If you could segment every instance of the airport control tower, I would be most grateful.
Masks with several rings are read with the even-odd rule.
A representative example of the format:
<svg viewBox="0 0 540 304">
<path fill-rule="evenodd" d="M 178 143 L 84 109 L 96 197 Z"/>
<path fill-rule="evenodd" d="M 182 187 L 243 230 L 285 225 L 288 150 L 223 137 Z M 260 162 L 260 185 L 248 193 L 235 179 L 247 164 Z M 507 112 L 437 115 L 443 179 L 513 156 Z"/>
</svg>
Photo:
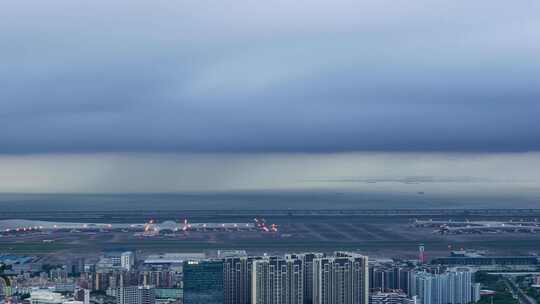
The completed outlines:
<svg viewBox="0 0 540 304">
<path fill-rule="evenodd" d="M 419 244 L 419 260 L 420 264 L 425 264 L 426 262 L 425 248 L 424 244 Z"/>
</svg>

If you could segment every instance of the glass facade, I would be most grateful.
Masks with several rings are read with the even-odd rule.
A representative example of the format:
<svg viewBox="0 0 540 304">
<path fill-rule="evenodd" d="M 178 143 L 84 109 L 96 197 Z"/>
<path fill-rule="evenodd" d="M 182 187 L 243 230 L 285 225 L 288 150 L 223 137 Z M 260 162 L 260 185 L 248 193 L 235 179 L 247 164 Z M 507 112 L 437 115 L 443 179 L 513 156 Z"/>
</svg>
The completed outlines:
<svg viewBox="0 0 540 304">
<path fill-rule="evenodd" d="M 223 284 L 223 261 L 219 260 L 203 260 L 199 261 L 185 261 L 183 267 L 183 292 L 184 304 L 222 304 L 224 299 Z"/>
<path fill-rule="evenodd" d="M 155 291 L 156 298 L 163 299 L 179 299 L 183 298 L 183 290 L 179 288 L 156 288 Z"/>
</svg>

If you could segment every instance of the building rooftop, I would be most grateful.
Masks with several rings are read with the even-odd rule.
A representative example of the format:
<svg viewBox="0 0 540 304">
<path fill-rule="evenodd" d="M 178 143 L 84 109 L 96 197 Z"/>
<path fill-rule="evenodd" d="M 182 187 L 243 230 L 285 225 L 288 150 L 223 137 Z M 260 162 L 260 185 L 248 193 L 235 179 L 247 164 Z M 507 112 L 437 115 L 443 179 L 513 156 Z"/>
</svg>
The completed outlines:
<svg viewBox="0 0 540 304">
<path fill-rule="evenodd" d="M 50 290 L 38 289 L 40 290 L 34 290 L 29 294 L 31 294 L 30 301 L 36 301 L 50 303 L 62 303 L 67 302 L 67 300 L 64 296 L 59 293 L 54 292 Z"/>
<path fill-rule="evenodd" d="M 182 263 L 187 260 L 191 260 L 206 259 L 206 253 L 163 253 L 165 254 L 152 255 L 148 256 L 144 261 L 145 264 L 171 264 Z"/>
</svg>

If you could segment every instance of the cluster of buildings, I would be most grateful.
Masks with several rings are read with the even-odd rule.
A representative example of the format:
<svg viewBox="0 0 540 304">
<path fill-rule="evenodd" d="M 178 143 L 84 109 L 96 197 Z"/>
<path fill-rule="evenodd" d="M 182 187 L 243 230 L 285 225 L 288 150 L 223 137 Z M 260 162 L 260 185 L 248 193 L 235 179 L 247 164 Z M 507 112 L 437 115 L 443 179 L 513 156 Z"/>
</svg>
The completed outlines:
<svg viewBox="0 0 540 304">
<path fill-rule="evenodd" d="M 405 303 L 442 304 L 461 304 L 474 303 L 480 300 L 480 284 L 474 282 L 474 270 L 470 268 L 454 268 L 439 264 L 435 265 L 413 265 L 391 261 L 384 261 L 370 266 L 370 277 L 371 303 Z"/>
<path fill-rule="evenodd" d="M 473 283 L 472 273 L 469 271 L 451 271 L 442 273 L 414 272 L 410 278 L 409 293 L 418 296 L 424 303 L 439 304 L 459 304 L 474 303 L 480 300 L 480 283 Z"/>
<path fill-rule="evenodd" d="M 3 269 L 5 274 L 0 280 L 0 303 L 51 304 L 255 304 L 469 304 L 479 300 L 480 285 L 474 283 L 473 273 L 467 269 L 455 268 L 389 260 L 368 260 L 368 257 L 354 252 L 336 252 L 332 254 L 314 253 L 287 254 L 278 256 L 248 256 L 244 250 L 220 251 L 210 258 L 204 253 L 171 253 L 140 257 L 133 251 L 103 253 L 98 259 L 89 260 L 77 258 L 62 265 L 46 265 L 38 272 L 21 271 L 16 273 L 10 268 Z"/>
</svg>

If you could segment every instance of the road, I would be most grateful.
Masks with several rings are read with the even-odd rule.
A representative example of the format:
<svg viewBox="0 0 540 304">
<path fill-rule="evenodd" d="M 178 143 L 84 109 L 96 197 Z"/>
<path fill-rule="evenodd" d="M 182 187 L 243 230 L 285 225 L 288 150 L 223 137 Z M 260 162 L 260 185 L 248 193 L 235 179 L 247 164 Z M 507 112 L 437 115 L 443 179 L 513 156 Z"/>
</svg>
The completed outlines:
<svg viewBox="0 0 540 304">
<path fill-rule="evenodd" d="M 518 287 L 513 278 L 504 280 L 512 292 L 513 295 L 517 295 L 519 300 L 520 304 L 537 304 L 536 300 L 528 296 L 522 289 Z"/>
</svg>

